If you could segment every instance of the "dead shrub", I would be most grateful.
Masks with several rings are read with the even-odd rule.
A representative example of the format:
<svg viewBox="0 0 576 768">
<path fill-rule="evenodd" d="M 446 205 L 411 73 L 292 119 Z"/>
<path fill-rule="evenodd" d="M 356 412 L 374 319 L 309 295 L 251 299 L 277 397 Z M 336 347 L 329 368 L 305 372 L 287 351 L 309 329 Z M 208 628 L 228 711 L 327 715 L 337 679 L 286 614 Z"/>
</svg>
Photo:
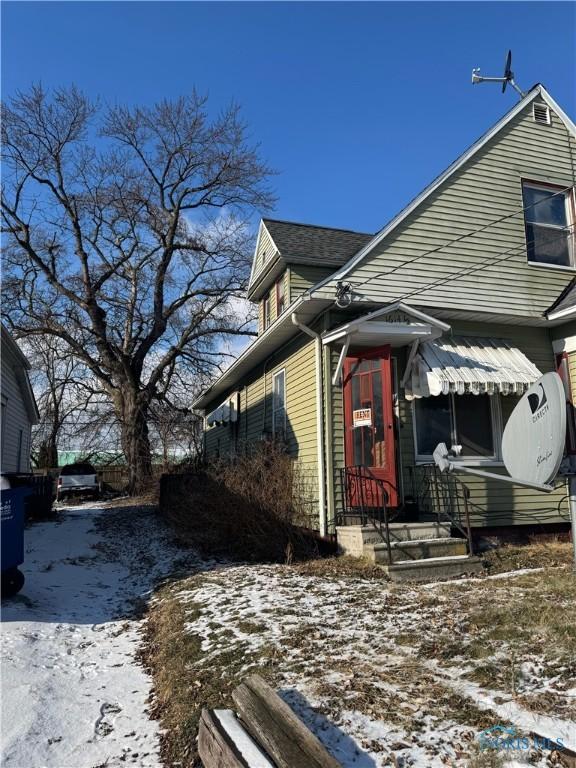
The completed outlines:
<svg viewBox="0 0 576 768">
<path fill-rule="evenodd" d="M 236 457 L 232 460 L 213 460 L 200 469 L 193 472 L 164 477 L 161 485 L 160 506 L 162 512 L 174 526 L 181 539 L 198 547 L 206 554 L 263 562 L 290 562 L 333 552 L 333 546 L 308 529 L 310 496 L 308 484 L 295 463 L 278 445 L 264 442 L 245 455 Z"/>
</svg>

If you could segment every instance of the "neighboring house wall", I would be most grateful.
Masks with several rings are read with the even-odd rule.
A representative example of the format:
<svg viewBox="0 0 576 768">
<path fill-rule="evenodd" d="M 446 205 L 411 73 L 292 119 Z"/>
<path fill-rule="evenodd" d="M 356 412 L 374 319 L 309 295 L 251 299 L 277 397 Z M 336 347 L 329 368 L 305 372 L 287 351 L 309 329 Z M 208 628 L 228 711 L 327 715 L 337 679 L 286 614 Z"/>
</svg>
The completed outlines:
<svg viewBox="0 0 576 768">
<path fill-rule="evenodd" d="M 30 471 L 31 420 L 26 407 L 20 377 L 27 375 L 7 346 L 3 344 L 2 350 L 1 373 L 1 396 L 2 410 L 1 439 L 2 443 L 0 464 L 2 473 L 15 472 L 25 472 Z"/>
<path fill-rule="evenodd" d="M 576 142 L 556 114 L 551 114 L 551 125 L 536 124 L 532 117 L 532 105 L 528 104 L 517 116 L 425 200 L 354 268 L 343 278 L 352 284 L 356 299 L 385 302 L 404 297 L 410 303 L 424 306 L 521 316 L 541 316 L 557 297 L 573 275 L 574 270 L 527 264 L 524 222 L 522 212 L 498 223 L 494 222 L 521 210 L 523 206 L 521 179 L 529 179 L 567 186 L 575 185 L 576 174 Z M 315 295 L 333 296 L 336 277 Z M 438 286 L 412 298 L 409 294 L 437 280 Z M 448 280 L 459 270 L 479 268 L 470 275 Z M 483 227 L 487 229 L 450 245 L 446 243 Z"/>
</svg>

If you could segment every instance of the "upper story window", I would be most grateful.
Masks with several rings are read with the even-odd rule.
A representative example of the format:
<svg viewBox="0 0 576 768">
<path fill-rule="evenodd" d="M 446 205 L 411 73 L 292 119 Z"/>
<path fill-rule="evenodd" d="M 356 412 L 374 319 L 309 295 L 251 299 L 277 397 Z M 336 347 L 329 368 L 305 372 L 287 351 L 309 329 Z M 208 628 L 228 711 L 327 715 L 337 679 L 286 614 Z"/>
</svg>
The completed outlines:
<svg viewBox="0 0 576 768">
<path fill-rule="evenodd" d="M 285 287 L 285 277 L 283 274 L 279 279 L 276 284 L 276 315 L 280 316 L 284 310 L 286 306 Z"/>
<path fill-rule="evenodd" d="M 268 293 L 263 300 L 263 327 L 265 331 L 271 323 L 271 305 L 270 294 Z"/>
<path fill-rule="evenodd" d="M 574 222 L 574 203 L 572 191 L 558 186 L 525 181 L 522 186 L 528 261 L 533 263 L 564 267 L 575 267 L 573 226 Z"/>
</svg>

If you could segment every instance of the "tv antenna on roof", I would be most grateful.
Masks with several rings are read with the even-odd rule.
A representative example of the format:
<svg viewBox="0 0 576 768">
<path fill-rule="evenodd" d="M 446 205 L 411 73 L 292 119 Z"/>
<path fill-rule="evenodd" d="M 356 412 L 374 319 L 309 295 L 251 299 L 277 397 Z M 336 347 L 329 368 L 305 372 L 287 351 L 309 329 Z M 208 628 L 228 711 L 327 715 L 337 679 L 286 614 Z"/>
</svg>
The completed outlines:
<svg viewBox="0 0 576 768">
<path fill-rule="evenodd" d="M 504 93 L 508 84 L 509 84 L 516 90 L 520 97 L 524 97 L 525 94 L 516 83 L 514 79 L 514 72 L 511 70 L 512 54 L 511 50 L 509 50 L 506 59 L 504 73 L 503 77 L 489 77 L 479 76 L 480 68 L 474 68 L 472 71 L 472 84 L 476 84 L 484 82 L 498 82 L 502 83 L 502 93 Z"/>
</svg>

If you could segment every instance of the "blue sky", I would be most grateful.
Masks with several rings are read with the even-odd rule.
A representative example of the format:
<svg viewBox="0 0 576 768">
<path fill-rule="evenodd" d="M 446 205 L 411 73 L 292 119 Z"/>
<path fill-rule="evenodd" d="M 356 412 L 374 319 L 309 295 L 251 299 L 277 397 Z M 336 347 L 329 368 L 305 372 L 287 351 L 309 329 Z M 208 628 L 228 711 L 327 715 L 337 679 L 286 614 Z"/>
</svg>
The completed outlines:
<svg viewBox="0 0 576 768">
<path fill-rule="evenodd" d="M 75 82 L 88 93 L 110 102 L 144 103 L 185 93 L 193 87 L 208 93 L 214 110 L 236 99 L 265 159 L 280 172 L 273 182 L 279 199 L 274 214 L 281 218 L 375 232 L 400 208 L 518 100 L 512 88 L 503 96 L 498 85 L 470 85 L 471 68 L 479 65 L 485 75 L 500 75 L 507 49 L 512 47 L 517 81 L 525 89 L 541 81 L 572 118 L 576 112 L 576 4 L 566 2 L 460 3 L 370 3 L 2 2 L 2 97 L 39 80 L 47 87 Z"/>
</svg>

